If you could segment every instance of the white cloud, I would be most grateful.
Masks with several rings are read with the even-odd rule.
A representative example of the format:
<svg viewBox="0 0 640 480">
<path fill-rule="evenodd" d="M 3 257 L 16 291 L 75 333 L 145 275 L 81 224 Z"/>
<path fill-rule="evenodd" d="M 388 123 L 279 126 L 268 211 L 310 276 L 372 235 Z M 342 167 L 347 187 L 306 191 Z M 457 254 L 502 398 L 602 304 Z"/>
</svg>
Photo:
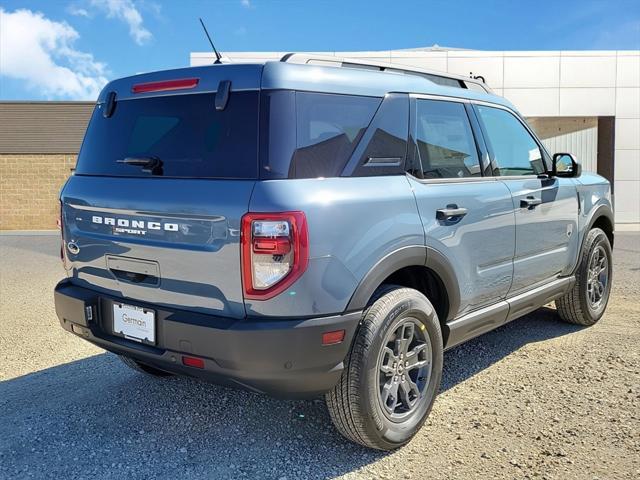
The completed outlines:
<svg viewBox="0 0 640 480">
<path fill-rule="evenodd" d="M 72 15 L 77 16 L 85 17 L 86 18 L 90 18 L 90 14 L 89 13 L 86 9 L 79 7 L 75 5 L 69 5 L 67 8 L 67 12 Z"/>
<path fill-rule="evenodd" d="M 241 0 L 241 5 L 246 8 L 252 8 L 251 0 Z"/>
<path fill-rule="evenodd" d="M 88 99 L 95 100 L 102 87 L 107 83 L 105 64 L 95 60 L 92 54 L 80 51 L 74 48 L 74 43 L 79 37 L 78 32 L 65 22 L 52 21 L 39 12 L 23 9 L 10 12 L 0 8 L 0 75 L 19 80 L 26 81 L 27 87 L 38 92 L 46 98 Z"/>
<path fill-rule="evenodd" d="M 96 7 L 105 12 L 109 18 L 116 18 L 124 22 L 128 25 L 130 35 L 137 44 L 141 45 L 152 39 L 152 33 L 143 26 L 143 18 L 139 11 L 134 4 L 132 0 L 91 0 L 91 4 Z"/>
</svg>

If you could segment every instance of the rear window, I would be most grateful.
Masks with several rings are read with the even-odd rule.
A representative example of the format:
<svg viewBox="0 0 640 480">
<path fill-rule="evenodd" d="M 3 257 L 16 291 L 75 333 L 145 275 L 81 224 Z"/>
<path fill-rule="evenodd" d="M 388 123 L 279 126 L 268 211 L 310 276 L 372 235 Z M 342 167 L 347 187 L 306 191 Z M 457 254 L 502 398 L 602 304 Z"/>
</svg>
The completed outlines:
<svg viewBox="0 0 640 480">
<path fill-rule="evenodd" d="M 339 176 L 371 121 L 381 102 L 381 98 L 371 97 L 288 91 L 274 91 L 263 94 L 261 115 L 263 120 L 261 151 L 262 178 L 310 178 Z"/>
<path fill-rule="evenodd" d="M 96 106 L 78 158 L 76 174 L 120 176 L 149 176 L 153 174 L 140 166 L 117 162 L 126 158 L 158 158 L 162 163 L 162 169 L 152 173 L 172 177 L 196 177 L 252 179 L 257 177 L 258 147 L 259 91 L 231 92 L 226 108 L 220 112 L 215 109 L 215 93 L 176 95 L 117 101 L 113 116 L 104 119 L 102 105 Z"/>
</svg>

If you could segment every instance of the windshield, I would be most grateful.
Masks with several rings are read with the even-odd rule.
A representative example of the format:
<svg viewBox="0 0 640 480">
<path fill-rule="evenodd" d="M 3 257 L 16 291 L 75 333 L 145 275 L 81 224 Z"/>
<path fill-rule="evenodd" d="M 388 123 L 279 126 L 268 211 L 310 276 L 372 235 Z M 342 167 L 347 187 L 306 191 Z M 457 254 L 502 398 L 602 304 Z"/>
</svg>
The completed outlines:
<svg viewBox="0 0 640 480">
<path fill-rule="evenodd" d="M 231 92 L 225 109 L 220 111 L 215 109 L 215 93 L 175 95 L 116 101 L 115 110 L 110 118 L 103 117 L 104 105 L 96 105 L 78 158 L 76 175 L 143 176 L 161 175 L 167 177 L 227 178 L 252 179 L 257 178 L 258 148 L 259 95 L 258 91 Z M 143 168 L 134 161 L 124 162 L 123 159 L 144 159 L 155 158 L 162 162 L 162 169 Z"/>
</svg>

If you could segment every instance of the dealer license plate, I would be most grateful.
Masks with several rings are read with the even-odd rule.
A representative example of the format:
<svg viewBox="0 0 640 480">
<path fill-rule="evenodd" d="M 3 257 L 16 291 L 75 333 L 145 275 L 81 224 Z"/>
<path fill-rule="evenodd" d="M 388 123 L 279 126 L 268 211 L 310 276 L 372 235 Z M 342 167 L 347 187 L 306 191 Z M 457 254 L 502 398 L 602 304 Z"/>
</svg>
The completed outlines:
<svg viewBox="0 0 640 480">
<path fill-rule="evenodd" d="M 114 332 L 122 335 L 129 339 L 137 341 L 146 341 L 151 343 L 155 343 L 155 316 L 153 310 L 145 309 L 140 307 L 123 304 L 113 304 L 113 328 Z"/>
</svg>

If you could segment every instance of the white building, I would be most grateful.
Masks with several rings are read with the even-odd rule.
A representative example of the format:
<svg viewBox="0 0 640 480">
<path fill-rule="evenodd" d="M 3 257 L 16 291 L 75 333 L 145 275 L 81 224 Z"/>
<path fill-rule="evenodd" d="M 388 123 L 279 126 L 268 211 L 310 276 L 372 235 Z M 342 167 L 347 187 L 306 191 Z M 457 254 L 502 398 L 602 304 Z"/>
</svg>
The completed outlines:
<svg viewBox="0 0 640 480">
<path fill-rule="evenodd" d="M 413 66 L 463 75 L 482 76 L 494 92 L 509 99 L 529 121 L 551 152 L 568 151 L 577 155 L 585 169 L 598 172 L 611 180 L 614 195 L 617 229 L 640 227 L 640 51 L 482 51 L 450 49 L 436 47 L 388 51 L 362 52 L 313 52 L 318 54 L 380 61 Z M 235 61 L 258 61 L 281 58 L 286 52 L 225 52 L 226 56 Z M 211 64 L 214 58 L 212 53 L 193 52 L 190 59 L 192 66 Z"/>
</svg>

